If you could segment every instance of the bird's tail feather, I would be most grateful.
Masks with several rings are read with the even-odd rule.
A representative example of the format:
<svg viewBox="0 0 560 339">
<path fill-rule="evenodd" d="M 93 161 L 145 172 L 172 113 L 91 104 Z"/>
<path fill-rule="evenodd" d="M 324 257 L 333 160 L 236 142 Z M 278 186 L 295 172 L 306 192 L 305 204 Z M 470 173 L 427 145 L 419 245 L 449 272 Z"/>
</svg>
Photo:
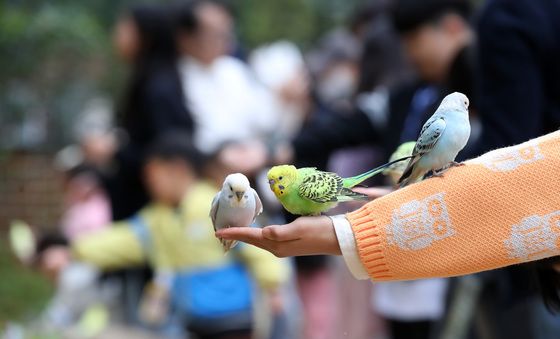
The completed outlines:
<svg viewBox="0 0 560 339">
<path fill-rule="evenodd" d="M 221 239 L 220 241 L 223 247 L 224 251 L 224 255 L 237 244 L 237 241 L 235 240 L 227 240 Z"/>
<path fill-rule="evenodd" d="M 409 160 L 414 156 L 407 156 L 389 162 L 385 164 L 366 172 L 353 177 L 345 178 L 343 184 L 345 188 L 350 188 L 354 187 L 358 185 L 364 181 L 382 172 L 386 168 L 392 165 L 401 161 Z"/>
<path fill-rule="evenodd" d="M 403 182 L 405 186 L 408 183 L 404 183 L 406 179 L 410 177 L 414 168 L 414 164 L 416 163 L 417 159 L 414 158 L 410 160 L 398 181 L 397 184 L 401 185 L 402 188 L 403 186 Z"/>
<path fill-rule="evenodd" d="M 345 188 L 342 190 L 342 194 L 337 198 L 338 203 L 339 202 L 353 201 L 360 200 L 370 200 L 369 196 L 366 195 L 358 192 L 352 191 L 351 189 Z"/>
<path fill-rule="evenodd" d="M 398 182 L 400 188 L 402 188 L 408 185 L 416 182 L 423 178 L 424 174 L 422 171 L 415 166 L 417 160 L 413 159 L 407 168 L 403 173 L 401 177 Z"/>
</svg>

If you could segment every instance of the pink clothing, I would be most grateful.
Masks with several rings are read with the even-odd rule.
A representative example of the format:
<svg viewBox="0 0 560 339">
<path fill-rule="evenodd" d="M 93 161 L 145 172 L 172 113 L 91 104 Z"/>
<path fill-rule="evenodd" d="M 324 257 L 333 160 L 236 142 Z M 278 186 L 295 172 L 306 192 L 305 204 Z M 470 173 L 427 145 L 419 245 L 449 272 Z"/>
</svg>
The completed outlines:
<svg viewBox="0 0 560 339">
<path fill-rule="evenodd" d="M 70 205 L 63 214 L 61 222 L 62 233 L 71 241 L 75 240 L 80 237 L 94 233 L 104 229 L 108 227 L 111 221 L 111 208 L 107 197 L 100 192 L 90 194 L 86 200 L 75 202 Z"/>
<path fill-rule="evenodd" d="M 305 321 L 304 322 L 304 338 L 309 339 L 334 339 L 334 333 L 336 326 L 336 298 L 334 297 L 336 293 L 336 286 L 333 274 L 329 268 L 325 268 L 310 273 L 297 275 L 299 292 L 303 307 Z"/>
</svg>

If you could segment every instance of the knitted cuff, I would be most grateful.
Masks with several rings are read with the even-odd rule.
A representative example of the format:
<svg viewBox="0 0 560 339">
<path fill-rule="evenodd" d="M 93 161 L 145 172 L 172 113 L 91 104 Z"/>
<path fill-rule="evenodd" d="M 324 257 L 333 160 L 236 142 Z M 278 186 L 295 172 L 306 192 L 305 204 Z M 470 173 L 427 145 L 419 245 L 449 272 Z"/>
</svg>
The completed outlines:
<svg viewBox="0 0 560 339">
<path fill-rule="evenodd" d="M 346 215 L 350 223 L 354 233 L 360 259 L 364 267 L 371 278 L 376 281 L 392 280 L 393 276 L 387 264 L 383 249 L 382 229 L 379 220 L 375 220 L 374 213 L 369 207 L 367 204 L 361 208 Z"/>
</svg>

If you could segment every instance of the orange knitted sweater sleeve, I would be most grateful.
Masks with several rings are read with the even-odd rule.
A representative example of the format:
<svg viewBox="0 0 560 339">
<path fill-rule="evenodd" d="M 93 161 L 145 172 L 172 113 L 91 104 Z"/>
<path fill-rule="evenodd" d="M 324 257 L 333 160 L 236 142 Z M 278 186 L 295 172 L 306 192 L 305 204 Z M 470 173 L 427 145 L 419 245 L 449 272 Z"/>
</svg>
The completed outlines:
<svg viewBox="0 0 560 339">
<path fill-rule="evenodd" d="M 453 167 L 442 176 L 425 180 L 368 203 L 358 210 L 347 215 L 353 231 L 361 262 L 371 278 L 376 281 L 387 281 L 463 275 L 535 260 L 560 254 L 560 131 L 515 146 L 496 150 L 466 162 L 464 166 Z"/>
</svg>

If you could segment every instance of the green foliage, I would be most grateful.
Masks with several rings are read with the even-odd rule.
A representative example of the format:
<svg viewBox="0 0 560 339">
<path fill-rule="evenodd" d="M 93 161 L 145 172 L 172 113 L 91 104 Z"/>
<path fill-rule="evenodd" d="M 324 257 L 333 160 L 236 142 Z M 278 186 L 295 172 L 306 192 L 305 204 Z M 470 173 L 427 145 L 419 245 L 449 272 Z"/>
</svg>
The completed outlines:
<svg viewBox="0 0 560 339">
<path fill-rule="evenodd" d="M 305 48 L 310 46 L 322 33 L 336 25 L 342 24 L 355 8 L 357 4 L 362 3 L 363 0 L 271 0 L 241 0 L 232 2 L 235 11 L 238 17 L 238 26 L 242 41 L 250 47 L 280 39 L 290 40 Z"/>
<path fill-rule="evenodd" d="M 97 20 L 84 8 L 76 6 L 61 7 L 46 4 L 38 7 L 10 6 L 5 5 L 0 12 L 0 64 L 5 65 L 0 74 L 0 126 L 0 142 L 18 144 L 27 142 L 23 138 L 22 131 L 17 128 L 27 123 L 33 133 L 33 127 L 40 123 L 49 134 L 43 138 L 56 144 L 69 139 L 71 121 L 87 99 L 95 92 L 96 88 L 103 80 L 100 67 L 107 62 L 108 43 L 106 31 L 101 28 Z M 30 135 L 31 141 L 41 142 L 37 135 Z"/>
<path fill-rule="evenodd" d="M 28 320 L 30 316 L 35 315 L 44 307 L 49 298 L 52 293 L 52 286 L 47 280 L 37 273 L 21 266 L 11 254 L 7 245 L 4 241 L 0 241 L 0 278 L 0 313 L 0 329 L 2 324 L 9 320 L 14 321 Z"/>
<path fill-rule="evenodd" d="M 10 63 L 14 66 L 5 70 L 7 76 L 34 76 L 40 69 L 41 64 L 34 60 L 40 57 L 44 61 L 53 63 L 62 58 L 67 59 L 64 66 L 68 66 L 68 61 L 74 64 L 80 64 L 83 59 L 95 52 L 97 46 L 103 42 L 104 34 L 95 20 L 84 11 L 76 8 L 55 8 L 51 6 L 45 6 L 35 12 L 31 12 L 17 8 L 7 8 L 2 13 L 2 20 L 0 20 L 0 48 L 1 62 L 18 61 Z M 62 74 L 49 74 L 53 76 L 62 76 Z"/>
<path fill-rule="evenodd" d="M 289 39 L 301 43 L 309 42 L 312 36 L 316 34 L 315 30 L 316 18 L 313 14 L 313 9 L 306 1 L 300 0 L 285 0 L 281 1 L 265 0 L 244 0 L 238 6 L 237 10 L 239 17 L 239 30 L 241 35 L 245 42 L 251 46 L 255 46 L 262 43 L 280 39 Z"/>
</svg>

